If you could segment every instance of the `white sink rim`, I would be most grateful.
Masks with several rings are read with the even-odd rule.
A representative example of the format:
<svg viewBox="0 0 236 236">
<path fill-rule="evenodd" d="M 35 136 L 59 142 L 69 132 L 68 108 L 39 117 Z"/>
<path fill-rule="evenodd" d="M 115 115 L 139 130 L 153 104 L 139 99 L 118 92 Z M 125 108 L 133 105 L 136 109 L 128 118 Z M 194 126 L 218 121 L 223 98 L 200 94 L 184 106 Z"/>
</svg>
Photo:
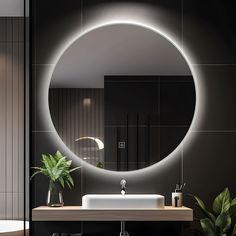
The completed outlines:
<svg viewBox="0 0 236 236">
<path fill-rule="evenodd" d="M 165 204 L 165 200 L 164 196 L 157 194 L 124 194 L 126 195 L 118 194 L 87 194 L 82 197 L 82 208 L 85 209 L 149 209 L 164 208 Z"/>
</svg>

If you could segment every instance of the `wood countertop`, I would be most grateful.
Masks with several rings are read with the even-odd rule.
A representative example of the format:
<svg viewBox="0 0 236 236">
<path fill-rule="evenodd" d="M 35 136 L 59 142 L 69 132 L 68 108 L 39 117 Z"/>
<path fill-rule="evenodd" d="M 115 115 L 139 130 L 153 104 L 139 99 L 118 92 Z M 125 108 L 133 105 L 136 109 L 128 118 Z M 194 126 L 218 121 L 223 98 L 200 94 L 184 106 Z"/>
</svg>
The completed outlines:
<svg viewBox="0 0 236 236">
<path fill-rule="evenodd" d="M 40 206 L 32 210 L 32 220 L 35 221 L 193 221 L 193 211 L 191 208 L 183 207 L 179 207 L 165 206 L 164 208 L 146 209 L 84 209 L 80 206 L 72 206 L 54 207 Z"/>
</svg>

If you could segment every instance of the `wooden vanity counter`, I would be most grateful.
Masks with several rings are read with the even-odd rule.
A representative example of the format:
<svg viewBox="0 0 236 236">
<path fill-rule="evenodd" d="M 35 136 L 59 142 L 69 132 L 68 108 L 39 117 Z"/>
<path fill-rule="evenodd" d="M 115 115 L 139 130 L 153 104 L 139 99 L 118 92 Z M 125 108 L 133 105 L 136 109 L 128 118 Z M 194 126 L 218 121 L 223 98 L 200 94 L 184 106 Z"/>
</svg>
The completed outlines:
<svg viewBox="0 0 236 236">
<path fill-rule="evenodd" d="M 84 209 L 80 206 L 65 206 L 56 208 L 44 206 L 40 206 L 32 210 L 32 220 L 35 221 L 193 221 L 193 209 L 185 207 L 180 207 L 176 208 L 171 206 L 165 206 L 164 208 L 148 209 Z"/>
</svg>

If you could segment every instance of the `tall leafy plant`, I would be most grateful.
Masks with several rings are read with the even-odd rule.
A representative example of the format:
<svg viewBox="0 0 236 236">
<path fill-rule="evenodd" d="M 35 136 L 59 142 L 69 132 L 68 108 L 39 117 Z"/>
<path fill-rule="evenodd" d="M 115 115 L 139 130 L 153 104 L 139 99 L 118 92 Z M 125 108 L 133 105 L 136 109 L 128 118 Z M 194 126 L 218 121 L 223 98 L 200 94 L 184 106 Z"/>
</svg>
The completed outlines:
<svg viewBox="0 0 236 236">
<path fill-rule="evenodd" d="M 42 174 L 48 177 L 51 181 L 55 182 L 59 182 L 64 189 L 65 185 L 67 185 L 70 189 L 73 185 L 74 187 L 74 183 L 71 173 L 76 170 L 80 168 L 81 167 L 78 167 L 71 169 L 72 160 L 67 160 L 65 156 L 60 153 L 62 152 L 58 151 L 53 155 L 50 154 L 48 155 L 43 154 L 42 157 L 41 161 L 43 165 L 40 167 L 31 167 L 36 170 L 31 177 L 31 180 L 35 175 L 40 174 Z"/>
<path fill-rule="evenodd" d="M 207 209 L 204 203 L 199 197 L 195 196 L 193 196 L 196 201 L 196 205 L 200 208 L 205 217 L 206 218 L 200 219 L 200 224 L 203 232 L 205 236 L 236 236 L 236 197 L 234 198 L 231 197 L 230 192 L 228 188 L 225 188 L 223 192 L 222 192 L 214 199 L 212 207 L 212 211 L 207 210 Z"/>
</svg>

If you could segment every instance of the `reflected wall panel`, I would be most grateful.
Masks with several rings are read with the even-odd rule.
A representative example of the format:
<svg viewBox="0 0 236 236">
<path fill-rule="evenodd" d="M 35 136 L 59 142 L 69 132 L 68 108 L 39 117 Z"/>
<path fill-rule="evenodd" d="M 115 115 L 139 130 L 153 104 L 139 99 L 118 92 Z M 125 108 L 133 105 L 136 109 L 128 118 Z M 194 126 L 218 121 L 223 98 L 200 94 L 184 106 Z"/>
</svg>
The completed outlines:
<svg viewBox="0 0 236 236">
<path fill-rule="evenodd" d="M 104 149 L 99 150 L 95 143 L 90 139 L 83 139 L 76 141 L 78 138 L 91 137 L 99 138 L 103 143 L 104 141 L 104 102 L 103 89 L 96 88 L 96 89 L 85 88 L 81 89 L 63 88 L 51 88 L 49 95 L 50 111 L 54 125 L 60 137 L 73 152 L 89 163 L 96 166 L 99 162 L 104 163 Z"/>
</svg>

